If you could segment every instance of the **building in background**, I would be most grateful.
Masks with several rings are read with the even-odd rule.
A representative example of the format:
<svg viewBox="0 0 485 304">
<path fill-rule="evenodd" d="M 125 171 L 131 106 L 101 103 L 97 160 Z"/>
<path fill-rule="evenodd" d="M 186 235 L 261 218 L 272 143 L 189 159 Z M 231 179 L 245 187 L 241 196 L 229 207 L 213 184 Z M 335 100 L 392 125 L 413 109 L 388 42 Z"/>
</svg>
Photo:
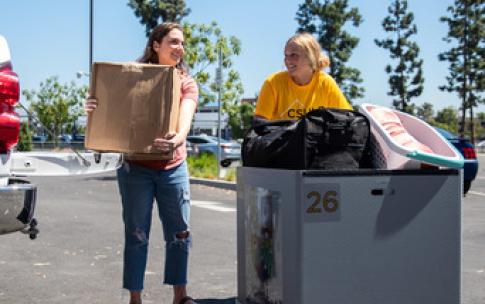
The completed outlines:
<svg viewBox="0 0 485 304">
<path fill-rule="evenodd" d="M 195 135 L 204 134 L 214 136 L 218 136 L 218 108 L 217 103 L 210 103 L 204 106 L 199 106 L 196 113 L 195 113 L 191 131 L 190 132 L 191 135 Z M 226 113 L 222 113 L 221 118 L 221 137 L 229 139 L 228 115 Z"/>
<path fill-rule="evenodd" d="M 195 135 L 204 134 L 214 136 L 218 136 L 218 106 L 216 102 L 214 102 L 203 106 L 199 106 L 196 113 L 195 113 L 191 131 L 190 134 Z M 222 137 L 229 140 L 232 139 L 230 130 L 230 126 L 228 124 L 228 117 L 227 113 L 222 113 L 221 118 L 221 133 Z M 245 103 L 249 103 L 254 106 L 256 103 L 256 98 L 244 98 L 240 100 L 241 104 Z"/>
</svg>

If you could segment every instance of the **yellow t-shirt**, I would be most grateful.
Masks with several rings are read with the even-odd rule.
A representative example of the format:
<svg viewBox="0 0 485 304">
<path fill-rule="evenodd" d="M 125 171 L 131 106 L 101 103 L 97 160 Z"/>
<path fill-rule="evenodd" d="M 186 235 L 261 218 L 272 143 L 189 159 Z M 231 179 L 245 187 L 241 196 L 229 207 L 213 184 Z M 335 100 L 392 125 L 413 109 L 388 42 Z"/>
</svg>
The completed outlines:
<svg viewBox="0 0 485 304">
<path fill-rule="evenodd" d="M 257 102 L 255 114 L 270 120 L 297 119 L 301 117 L 311 110 L 321 108 L 336 108 L 353 110 L 351 106 L 343 94 L 338 87 L 334 79 L 326 73 L 320 72 L 315 73 L 310 83 L 302 86 L 298 85 L 292 80 L 287 71 L 281 71 L 273 74 L 266 79 L 260 92 Z"/>
</svg>

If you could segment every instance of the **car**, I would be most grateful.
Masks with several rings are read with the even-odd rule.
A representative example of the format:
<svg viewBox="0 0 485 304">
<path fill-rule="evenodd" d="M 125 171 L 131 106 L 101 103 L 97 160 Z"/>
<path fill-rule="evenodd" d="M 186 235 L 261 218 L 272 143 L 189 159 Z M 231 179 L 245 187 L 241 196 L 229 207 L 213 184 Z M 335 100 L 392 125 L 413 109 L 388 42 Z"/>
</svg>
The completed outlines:
<svg viewBox="0 0 485 304">
<path fill-rule="evenodd" d="M 85 135 L 83 134 L 76 134 L 72 135 L 72 142 L 77 142 L 84 143 L 85 139 Z"/>
<path fill-rule="evenodd" d="M 229 167 L 234 161 L 239 161 L 241 158 L 241 145 L 221 138 L 221 158 L 220 162 L 221 166 L 225 167 Z M 189 135 L 186 140 L 198 147 L 199 153 L 209 153 L 217 155 L 218 151 L 218 138 L 213 136 L 205 135 Z"/>
<path fill-rule="evenodd" d="M 40 150 L 42 150 L 48 147 L 48 136 L 46 135 L 42 135 L 34 134 L 33 136 L 32 134 L 32 139 L 33 149 Z"/>
<path fill-rule="evenodd" d="M 459 137 L 459 136 L 448 131 L 440 128 L 435 127 L 435 129 L 459 151 L 463 155 L 465 162 L 463 172 L 463 193 L 466 194 L 469 190 L 473 181 L 476 177 L 478 170 L 479 163 L 476 154 L 475 149 L 473 145 L 468 139 Z"/>
<path fill-rule="evenodd" d="M 198 155 L 199 151 L 197 145 L 193 144 L 187 140 L 186 142 L 186 146 L 187 156 L 194 156 Z"/>
<path fill-rule="evenodd" d="M 11 177 L 11 169 L 13 150 L 19 140 L 20 130 L 20 117 L 15 111 L 15 105 L 19 102 L 20 92 L 19 79 L 12 66 L 10 52 L 6 38 L 0 35 L 0 234 L 5 234 L 17 231 L 26 231 L 33 240 L 36 236 L 37 232 L 37 221 L 33 218 L 36 201 L 36 187 L 28 182 L 23 180 Z"/>
<path fill-rule="evenodd" d="M 71 176 L 85 174 L 94 174 L 103 173 L 114 170 L 121 166 L 122 156 L 117 153 L 104 153 L 100 156 L 91 152 L 80 153 L 76 151 L 59 153 L 48 151 L 19 152 L 14 149 L 19 142 L 20 132 L 20 117 L 15 111 L 15 106 L 19 100 L 20 94 L 19 77 L 13 70 L 9 49 L 6 38 L 0 35 L 0 235 L 21 231 L 29 235 L 31 239 L 35 239 L 38 233 L 37 222 L 34 216 L 37 194 L 37 187 L 26 180 L 18 178 L 20 176 L 24 177 L 35 176 Z M 42 142 L 48 139 L 44 136 L 40 136 L 34 140 Z"/>
<path fill-rule="evenodd" d="M 58 136 L 58 139 L 60 143 L 70 144 L 72 141 L 72 136 L 69 134 L 62 134 Z"/>
<path fill-rule="evenodd" d="M 476 143 L 476 148 L 478 152 L 485 153 L 485 140 L 480 141 L 477 145 Z"/>
<path fill-rule="evenodd" d="M 47 142 L 48 137 L 45 135 L 32 135 L 32 142 L 35 143 L 43 144 Z"/>
</svg>

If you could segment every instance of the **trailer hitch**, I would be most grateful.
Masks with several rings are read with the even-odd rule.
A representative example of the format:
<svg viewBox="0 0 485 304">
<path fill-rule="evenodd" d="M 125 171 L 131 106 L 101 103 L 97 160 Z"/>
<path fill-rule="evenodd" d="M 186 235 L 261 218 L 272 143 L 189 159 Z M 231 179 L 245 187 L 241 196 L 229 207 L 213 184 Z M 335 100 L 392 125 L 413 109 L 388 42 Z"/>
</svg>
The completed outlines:
<svg viewBox="0 0 485 304">
<path fill-rule="evenodd" d="M 33 218 L 30 223 L 29 226 L 20 231 L 25 234 L 29 234 L 29 237 L 31 240 L 35 240 L 39 231 L 37 228 L 38 223 L 36 219 L 34 218 Z"/>
</svg>

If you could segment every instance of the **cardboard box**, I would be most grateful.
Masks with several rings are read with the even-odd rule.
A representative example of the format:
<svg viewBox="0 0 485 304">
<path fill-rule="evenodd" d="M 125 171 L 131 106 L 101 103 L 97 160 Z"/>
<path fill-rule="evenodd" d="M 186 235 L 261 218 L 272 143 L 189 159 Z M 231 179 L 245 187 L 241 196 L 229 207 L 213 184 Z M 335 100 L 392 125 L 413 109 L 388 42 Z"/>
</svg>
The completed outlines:
<svg viewBox="0 0 485 304">
<path fill-rule="evenodd" d="M 180 79 L 176 68 L 168 66 L 134 63 L 116 63 L 98 62 L 93 65 L 91 84 L 91 95 L 98 100 L 98 107 L 92 112 L 88 116 L 85 144 L 86 148 L 98 151 L 120 152 L 127 153 L 130 159 L 173 159 L 172 153 L 164 155 L 151 146 L 155 138 L 164 136 L 168 131 L 176 131 L 178 121 L 180 94 Z"/>
</svg>

